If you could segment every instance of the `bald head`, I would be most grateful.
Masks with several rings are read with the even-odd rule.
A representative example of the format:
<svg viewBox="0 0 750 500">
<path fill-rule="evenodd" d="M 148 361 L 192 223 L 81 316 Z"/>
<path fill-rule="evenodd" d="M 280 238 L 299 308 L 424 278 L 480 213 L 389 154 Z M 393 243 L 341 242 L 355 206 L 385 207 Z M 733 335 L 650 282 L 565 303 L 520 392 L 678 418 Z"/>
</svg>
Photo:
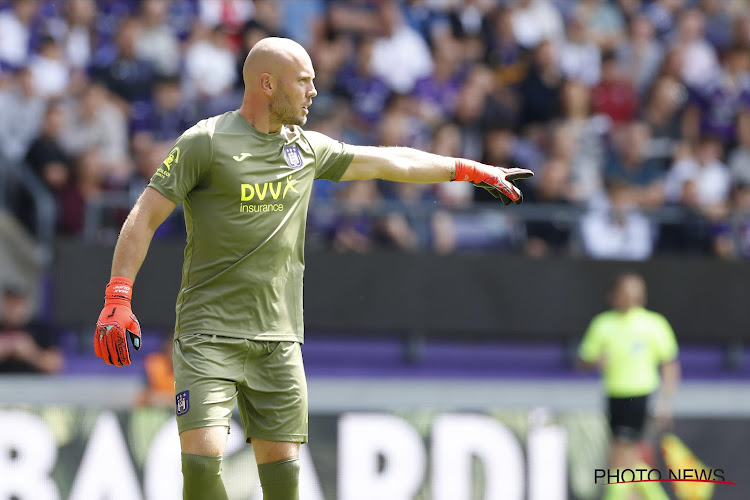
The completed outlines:
<svg viewBox="0 0 750 500">
<path fill-rule="evenodd" d="M 257 42 L 249 52 L 243 67 L 243 77 L 245 85 L 245 93 L 240 112 L 250 123 L 260 130 L 271 132 L 279 131 L 282 125 L 304 125 L 307 120 L 308 109 L 317 92 L 313 83 L 315 75 L 311 59 L 304 48 L 292 40 L 284 38 L 268 37 Z"/>
<path fill-rule="evenodd" d="M 299 44 L 291 39 L 275 37 L 268 37 L 257 42 L 247 55 L 243 68 L 243 77 L 246 87 L 251 87 L 258 82 L 259 77 L 264 73 L 277 77 L 281 77 L 286 72 L 290 70 L 306 70 L 312 73 L 312 63 L 306 50 Z"/>
</svg>

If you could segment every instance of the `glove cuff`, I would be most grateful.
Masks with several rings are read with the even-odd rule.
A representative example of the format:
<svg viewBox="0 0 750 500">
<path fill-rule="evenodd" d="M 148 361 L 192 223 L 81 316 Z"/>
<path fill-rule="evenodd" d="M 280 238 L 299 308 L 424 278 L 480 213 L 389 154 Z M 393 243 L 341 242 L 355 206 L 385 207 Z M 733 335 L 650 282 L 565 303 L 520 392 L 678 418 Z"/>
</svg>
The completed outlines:
<svg viewBox="0 0 750 500">
<path fill-rule="evenodd" d="M 483 182 L 485 175 L 476 167 L 484 165 L 481 163 L 466 159 L 455 159 L 455 172 L 452 181 L 465 181 L 475 183 Z"/>
<path fill-rule="evenodd" d="M 133 281 L 129 278 L 118 276 L 114 276 L 110 280 L 105 289 L 105 305 L 108 304 L 115 303 L 129 305 L 131 304 Z"/>
</svg>

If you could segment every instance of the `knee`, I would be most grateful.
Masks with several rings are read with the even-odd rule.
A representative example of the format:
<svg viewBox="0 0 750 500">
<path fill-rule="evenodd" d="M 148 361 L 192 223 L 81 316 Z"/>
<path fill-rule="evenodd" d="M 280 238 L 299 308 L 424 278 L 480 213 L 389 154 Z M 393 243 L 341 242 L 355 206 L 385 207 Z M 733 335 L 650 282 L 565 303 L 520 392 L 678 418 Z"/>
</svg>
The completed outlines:
<svg viewBox="0 0 750 500">
<path fill-rule="evenodd" d="M 298 457 L 294 457 L 258 465 L 258 471 L 261 484 L 264 488 L 276 485 L 281 485 L 296 486 L 299 481 L 300 463 Z"/>
<path fill-rule="evenodd" d="M 220 476 L 222 468 L 223 455 L 217 456 L 209 456 L 186 453 L 182 453 L 182 470 L 184 478 L 191 479 L 209 478 L 215 476 Z"/>
</svg>

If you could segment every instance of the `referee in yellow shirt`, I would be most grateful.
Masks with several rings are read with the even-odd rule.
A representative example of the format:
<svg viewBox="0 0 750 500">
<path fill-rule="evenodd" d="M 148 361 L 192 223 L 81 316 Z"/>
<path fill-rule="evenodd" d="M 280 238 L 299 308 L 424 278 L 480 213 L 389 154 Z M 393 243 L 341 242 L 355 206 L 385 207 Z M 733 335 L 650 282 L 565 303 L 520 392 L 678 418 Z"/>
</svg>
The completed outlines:
<svg viewBox="0 0 750 500">
<path fill-rule="evenodd" d="M 671 400 L 680 378 L 680 366 L 677 358 L 678 348 L 673 330 L 664 316 L 644 308 L 646 300 L 646 286 L 642 277 L 633 273 L 626 273 L 617 278 L 610 297 L 614 309 L 599 314 L 593 318 L 584 336 L 578 352 L 581 366 L 601 369 L 608 398 L 608 416 L 613 439 L 610 457 L 610 468 L 650 468 L 641 462 L 638 445 L 643 433 L 649 398 L 658 391 L 653 409 L 658 425 L 668 425 L 671 420 Z M 631 487 L 635 485 L 645 500 L 669 499 L 659 483 L 636 483 L 607 486 L 604 499 L 629 498 Z"/>
</svg>

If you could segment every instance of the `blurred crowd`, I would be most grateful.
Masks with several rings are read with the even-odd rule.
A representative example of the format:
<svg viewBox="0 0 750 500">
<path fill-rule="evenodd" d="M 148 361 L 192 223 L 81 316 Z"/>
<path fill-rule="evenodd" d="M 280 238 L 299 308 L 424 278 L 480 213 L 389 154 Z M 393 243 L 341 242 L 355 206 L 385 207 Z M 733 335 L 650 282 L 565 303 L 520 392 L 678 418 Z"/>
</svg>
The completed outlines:
<svg viewBox="0 0 750 500">
<path fill-rule="evenodd" d="M 0 1 L 0 163 L 10 169 L 26 164 L 55 198 L 58 236 L 81 237 L 89 203 L 106 197 L 126 200 L 108 216 L 115 229 L 179 135 L 199 119 L 239 107 L 243 88 L 241 69 L 248 50 L 263 36 L 288 36 L 305 45 L 314 60 L 317 92 L 307 126 L 348 143 L 411 146 L 445 155 L 532 169 L 537 175 L 524 185 L 525 205 L 505 208 L 470 184 L 413 185 L 368 181 L 316 184 L 308 231 L 310 245 L 360 253 L 377 247 L 444 252 L 500 249 L 538 255 L 575 252 L 595 258 L 641 260 L 659 252 L 681 252 L 731 258 L 750 257 L 750 12 L 744 0 L 114 0 Z M 29 196 L 18 192 L 8 201 L 21 219 L 33 209 Z M 184 236 L 177 216 L 157 236 L 165 238 Z"/>
</svg>

